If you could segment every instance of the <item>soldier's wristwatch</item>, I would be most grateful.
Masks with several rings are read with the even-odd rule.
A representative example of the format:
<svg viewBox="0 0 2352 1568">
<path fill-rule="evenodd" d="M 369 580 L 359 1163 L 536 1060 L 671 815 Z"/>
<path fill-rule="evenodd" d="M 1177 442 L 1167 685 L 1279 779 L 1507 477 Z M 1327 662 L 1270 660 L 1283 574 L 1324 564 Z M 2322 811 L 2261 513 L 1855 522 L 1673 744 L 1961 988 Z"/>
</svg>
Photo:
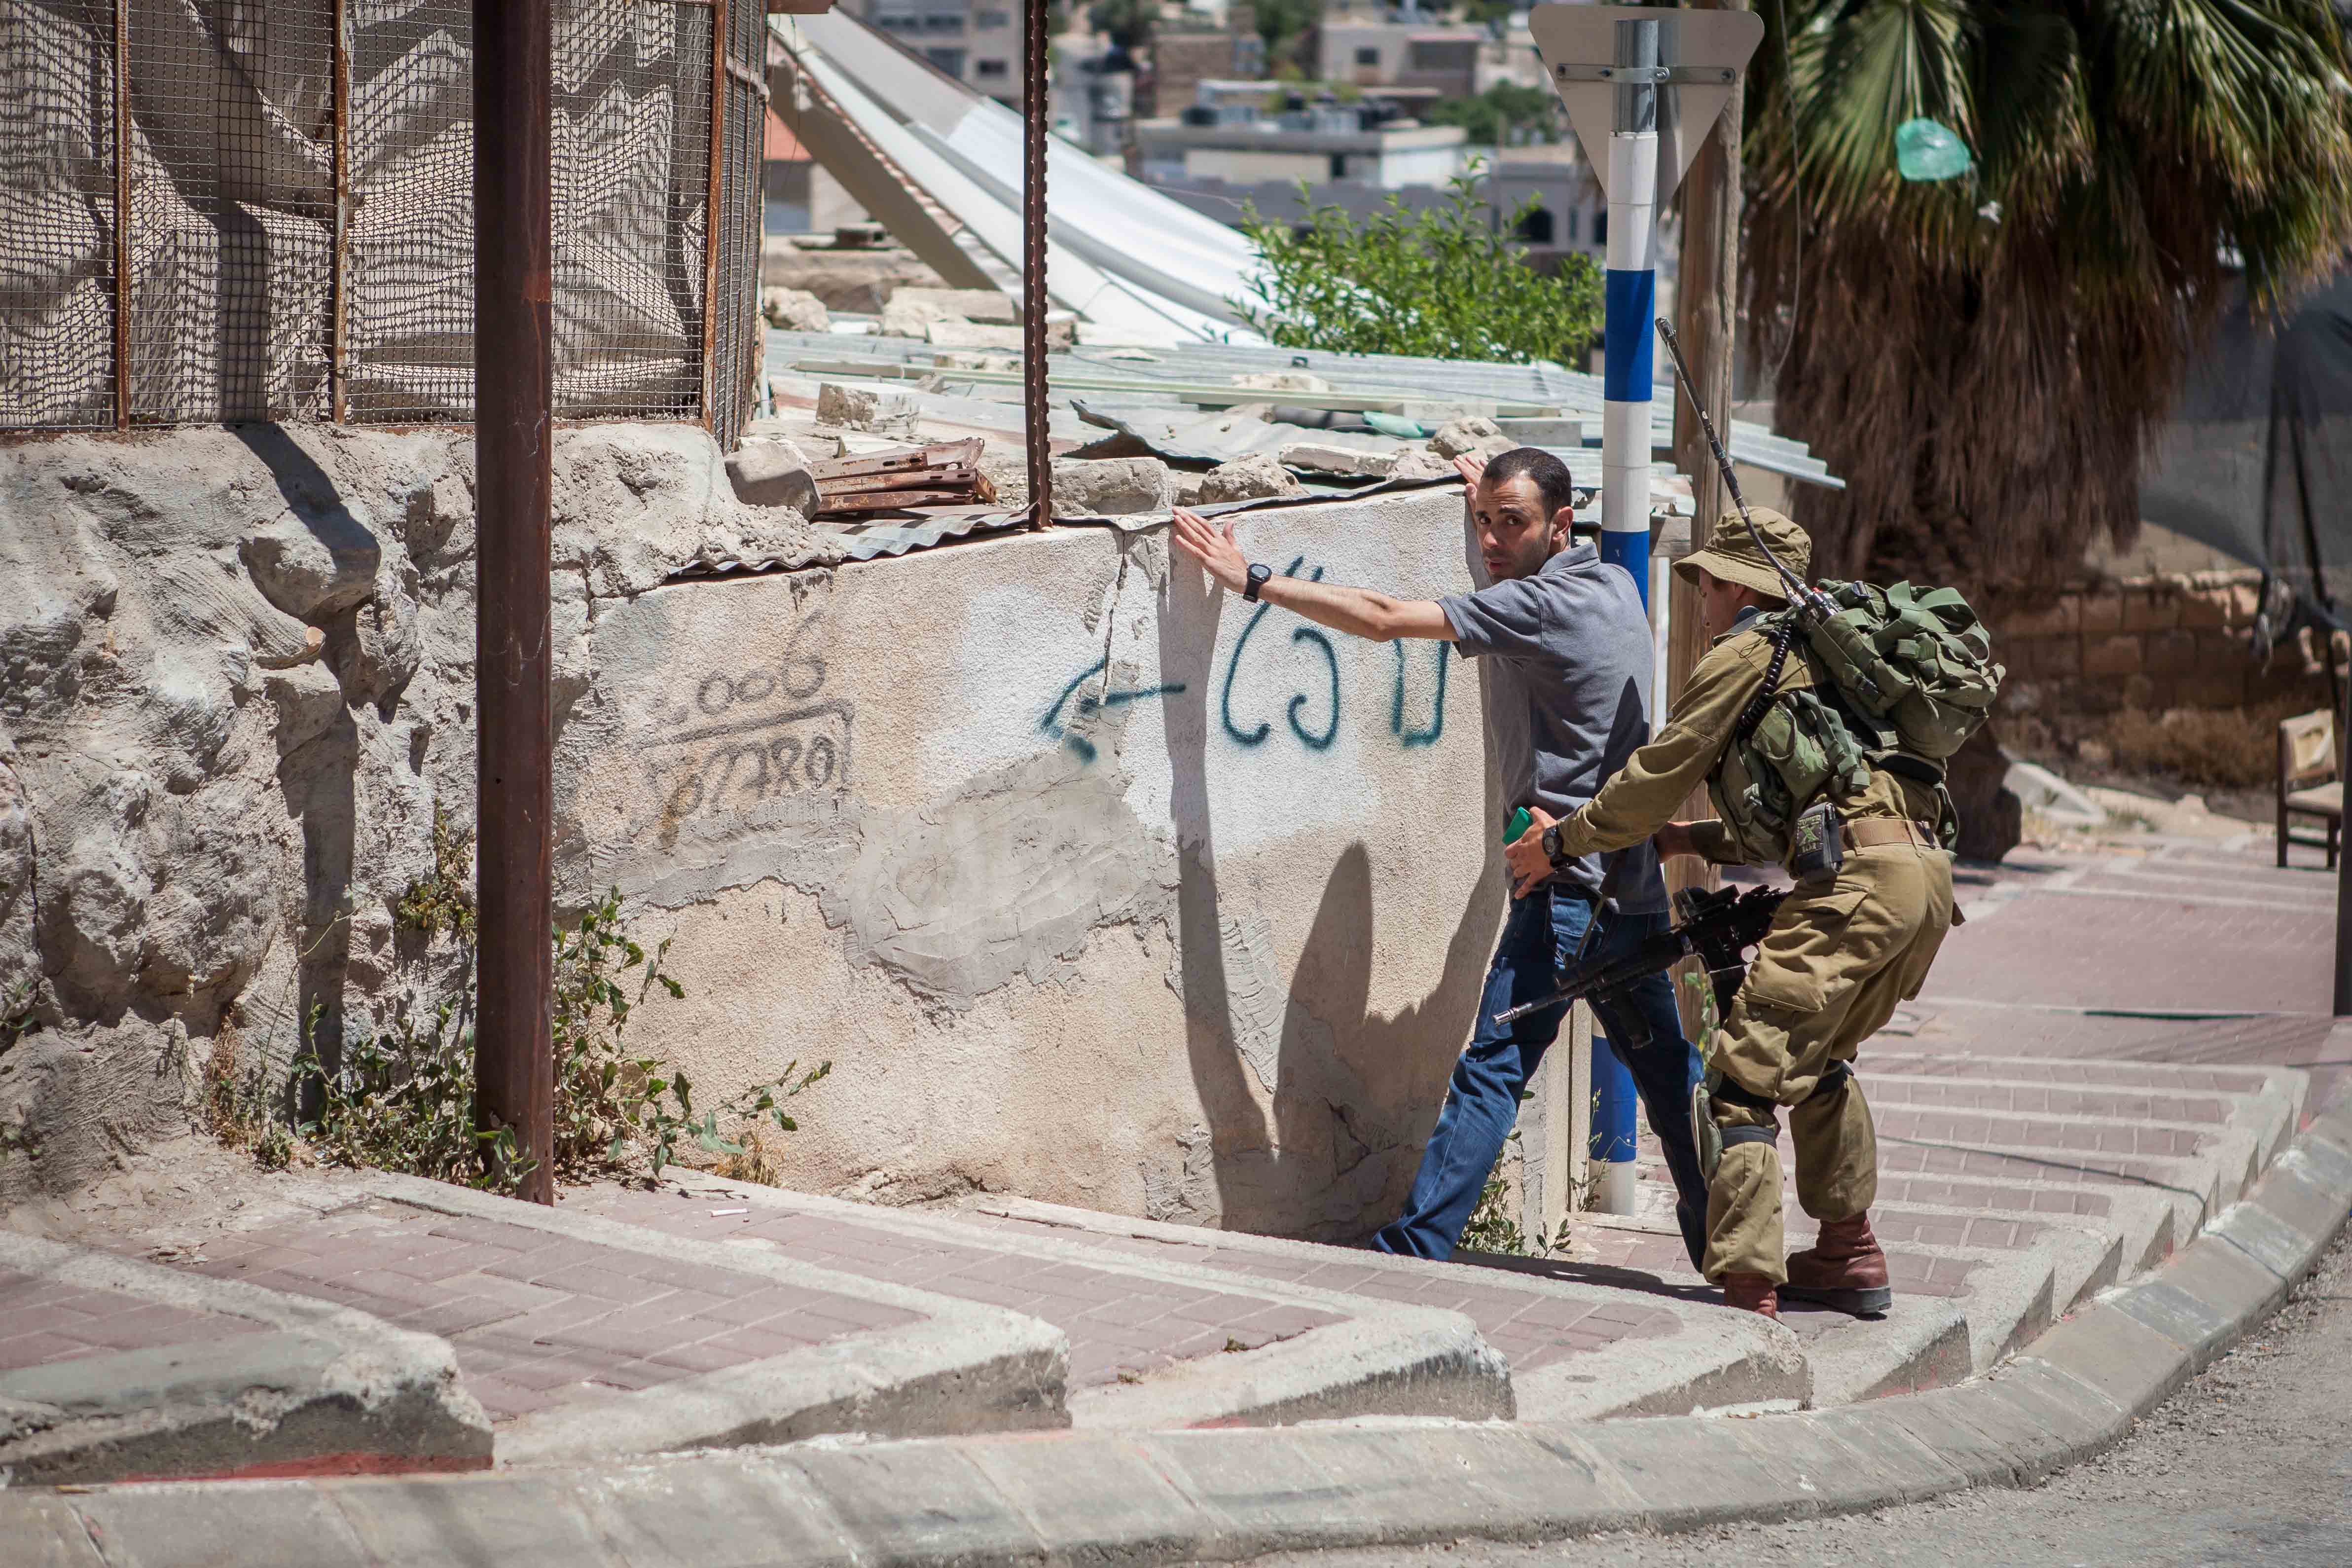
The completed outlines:
<svg viewBox="0 0 2352 1568">
<path fill-rule="evenodd" d="M 1540 839 L 1541 846 L 1549 860 L 1555 868 L 1559 868 L 1569 858 L 1563 851 L 1561 840 L 1561 824 L 1555 823 L 1544 828 Z"/>
<path fill-rule="evenodd" d="M 1263 563 L 1253 563 L 1246 569 L 1244 599 L 1254 603 L 1259 600 L 1261 588 L 1273 575 L 1270 566 Z"/>
</svg>

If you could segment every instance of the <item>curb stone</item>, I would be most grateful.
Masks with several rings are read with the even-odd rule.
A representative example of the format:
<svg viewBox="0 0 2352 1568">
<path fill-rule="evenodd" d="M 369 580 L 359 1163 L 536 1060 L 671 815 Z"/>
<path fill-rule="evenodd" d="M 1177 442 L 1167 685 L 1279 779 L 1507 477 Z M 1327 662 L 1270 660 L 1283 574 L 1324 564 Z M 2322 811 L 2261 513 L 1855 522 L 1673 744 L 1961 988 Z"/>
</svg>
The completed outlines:
<svg viewBox="0 0 2352 1568">
<path fill-rule="evenodd" d="M 349 1190 L 415 1208 L 509 1225 L 691 1266 L 700 1263 L 899 1309 L 919 1317 L 912 1325 L 850 1331 L 838 1339 L 593 1403 L 560 1406 L 521 1416 L 499 1431 L 496 1452 L 501 1466 L 587 1461 L 630 1453 L 793 1441 L 826 1433 L 858 1432 L 918 1436 L 1066 1426 L 1066 1342 L 1059 1331 L 1019 1313 L 814 1267 L 759 1249 L 730 1247 L 404 1175 L 370 1173 Z"/>
<path fill-rule="evenodd" d="M 912 1568 L 971 1568 L 996 1563 L 1232 1561 L 1289 1549 L 1404 1544 L 1460 1539 L 1547 1540 L 1638 1525 L 1663 1531 L 1877 1509 L 1978 1485 L 2027 1485 L 2107 1447 L 2277 1304 L 2343 1229 L 2352 1201 L 2352 1097 L 2342 1097 L 2291 1152 L 2275 1201 L 2267 1177 L 2244 1201 L 2256 1215 L 2238 1228 L 2267 1262 L 2221 1229 L 2198 1238 L 2151 1280 L 2109 1291 L 1990 1376 L 1964 1385 L 1832 1410 L 1748 1418 L 1648 1417 L 1576 1426 L 1363 1419 L 1275 1428 L 1142 1434 L 1096 1432 L 862 1444 L 835 1441 L 610 1465 L 599 1471 L 546 1470 L 399 1481 L 339 1479 L 0 1493 L 0 1543 L 12 1562 L 134 1568 L 165 1560 L 148 1547 L 168 1538 L 174 1561 L 334 1567 L 497 1560 L 503 1568 L 723 1568 L 756 1563 L 888 1563 Z"/>
<path fill-rule="evenodd" d="M 244 1324 L 225 1337 L 190 1343 L 99 1353 L 0 1371 L 0 1486 L 99 1482 L 173 1476 L 283 1475 L 485 1468 L 491 1463 L 491 1427 L 486 1413 L 460 1385 L 452 1347 L 441 1339 L 395 1327 L 366 1313 L 238 1281 L 221 1279 L 0 1230 L 0 1268 L 56 1286 L 133 1299 L 155 1307 Z"/>
<path fill-rule="evenodd" d="M 1341 1319 L 1245 1352 L 1206 1358 L 1146 1375 L 1141 1381 L 1074 1390 L 1066 1397 L 1070 1422 L 1085 1429 L 1150 1430 L 1223 1423 L 1281 1424 L 1405 1412 L 1474 1421 L 1513 1416 L 1516 1407 L 1509 1363 L 1486 1342 L 1470 1318 L 1459 1312 L 1331 1291 L 1276 1279 L 1251 1279 L 1244 1288 L 1253 1296 L 1325 1310 Z M 683 1172 L 679 1187 L 751 1207 L 829 1217 L 917 1241 L 971 1247 L 1002 1246 L 1002 1239 L 961 1219 L 868 1205 Z M 1051 1237 L 1024 1237 L 1024 1257 L 1198 1288 L 1202 1282 L 1195 1270 Z"/>
</svg>

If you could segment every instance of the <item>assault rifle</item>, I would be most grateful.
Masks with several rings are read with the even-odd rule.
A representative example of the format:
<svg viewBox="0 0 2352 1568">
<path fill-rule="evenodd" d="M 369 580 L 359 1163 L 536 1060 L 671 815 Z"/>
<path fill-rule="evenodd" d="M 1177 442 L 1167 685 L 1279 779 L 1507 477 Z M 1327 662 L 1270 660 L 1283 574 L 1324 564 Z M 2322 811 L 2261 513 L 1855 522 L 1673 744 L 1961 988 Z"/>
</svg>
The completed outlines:
<svg viewBox="0 0 2352 1568">
<path fill-rule="evenodd" d="M 1496 1013 L 1494 1022 L 1502 1026 L 1560 1003 L 1592 998 L 1606 1000 L 1649 975 L 1662 972 L 1686 956 L 1697 955 L 1715 984 L 1719 1012 L 1727 1012 L 1747 969 L 1746 952 L 1763 939 L 1786 892 L 1777 889 L 1753 888 L 1744 891 L 1685 889 L 1675 895 L 1677 922 L 1665 931 L 1649 937 L 1630 953 L 1606 960 L 1592 960 L 1570 969 L 1550 995 Z M 1616 1008 L 1620 1026 L 1639 1027 L 1637 1010 Z M 1650 1043 L 1644 1038 L 1617 1042 L 1637 1047 Z"/>
</svg>

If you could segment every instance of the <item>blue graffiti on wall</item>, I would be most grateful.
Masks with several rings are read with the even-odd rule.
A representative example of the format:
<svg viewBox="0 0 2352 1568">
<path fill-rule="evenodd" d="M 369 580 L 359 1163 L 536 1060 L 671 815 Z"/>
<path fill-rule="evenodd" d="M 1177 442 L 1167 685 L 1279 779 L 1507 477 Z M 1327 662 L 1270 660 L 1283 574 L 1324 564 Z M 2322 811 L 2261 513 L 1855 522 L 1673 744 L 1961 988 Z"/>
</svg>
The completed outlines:
<svg viewBox="0 0 2352 1568">
<path fill-rule="evenodd" d="M 1433 642 L 1436 679 L 1429 724 L 1424 728 L 1408 730 L 1404 724 L 1406 659 L 1404 641 L 1400 639 L 1391 643 L 1396 664 L 1390 730 L 1407 749 L 1432 745 L 1443 735 L 1447 672 L 1452 645 L 1441 640 Z"/>
<path fill-rule="evenodd" d="M 1323 653 L 1328 678 L 1328 721 L 1318 733 L 1301 722 L 1301 711 L 1312 705 L 1313 698 L 1302 690 L 1290 698 L 1286 711 L 1289 729 L 1302 744 L 1315 752 L 1328 750 L 1337 737 L 1341 705 L 1339 663 L 1329 636 L 1314 626 L 1298 626 L 1292 631 L 1292 643 L 1312 645 Z M 1396 658 L 1390 730 L 1407 749 L 1433 745 L 1443 734 L 1446 675 L 1451 646 L 1441 640 L 1433 644 L 1437 680 L 1427 726 L 1409 729 L 1405 725 L 1406 656 L 1402 641 L 1391 644 Z M 1248 731 L 1239 727 L 1232 709 L 1237 671 L 1255 631 L 1272 605 L 1262 604 L 1242 630 L 1229 657 L 1221 694 L 1221 719 L 1225 732 L 1234 742 L 1248 749 L 1263 745 L 1272 733 L 1271 722 L 1263 721 Z M 1281 574 L 1297 577 L 1305 564 L 1304 555 L 1295 558 Z M 1321 582 L 1325 569 L 1318 565 L 1307 574 L 1307 581 Z"/>
<path fill-rule="evenodd" d="M 1098 749 L 1084 736 L 1074 732 L 1063 717 L 1081 684 L 1104 672 L 1108 662 L 1107 654 L 1070 680 L 1040 722 L 1040 731 L 1059 741 L 1085 763 L 1094 762 Z M 1073 720 L 1082 720 L 1105 708 L 1115 707 L 1136 701 L 1181 694 L 1187 689 L 1184 682 L 1171 682 L 1146 688 L 1110 689 L 1076 698 Z"/>
<path fill-rule="evenodd" d="M 1188 689 L 1183 681 L 1080 694 L 1081 688 L 1106 672 L 1108 657 L 1096 660 L 1069 680 L 1039 722 L 1039 729 L 1087 763 L 1097 759 L 1097 747 L 1082 732 L 1083 721 L 1102 709 L 1181 694 Z M 1342 706 L 1340 663 L 1332 638 L 1319 627 L 1300 625 L 1292 629 L 1291 643 L 1310 646 L 1321 652 L 1327 679 L 1320 705 L 1315 693 L 1300 689 L 1288 698 L 1285 710 L 1288 729 L 1301 745 L 1316 753 L 1328 751 L 1338 739 Z M 1425 725 L 1407 726 L 1407 650 L 1401 640 L 1391 645 L 1396 658 L 1388 729 L 1404 749 L 1433 746 L 1443 735 L 1451 645 L 1440 640 L 1431 644 L 1434 663 L 1434 685 Z M 1243 628 L 1228 656 L 1220 695 L 1220 717 L 1224 732 L 1236 745 L 1253 749 L 1263 745 L 1275 732 L 1269 721 L 1244 731 L 1234 716 L 1234 689 L 1240 666 L 1262 619 L 1274 606 L 1261 603 Z M 1293 559 L 1282 575 L 1297 577 L 1307 563 L 1303 555 Z M 1307 715 L 1322 706 L 1324 723 L 1312 728 Z M 1321 582 L 1325 569 L 1318 565 L 1307 574 L 1307 581 Z"/>
</svg>

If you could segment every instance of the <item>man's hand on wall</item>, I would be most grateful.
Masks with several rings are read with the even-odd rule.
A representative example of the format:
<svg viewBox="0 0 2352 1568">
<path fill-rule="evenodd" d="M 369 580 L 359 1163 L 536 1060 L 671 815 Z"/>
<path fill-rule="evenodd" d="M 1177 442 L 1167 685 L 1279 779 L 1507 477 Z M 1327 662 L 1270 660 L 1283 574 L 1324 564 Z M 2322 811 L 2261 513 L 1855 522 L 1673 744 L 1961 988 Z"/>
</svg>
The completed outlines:
<svg viewBox="0 0 2352 1568">
<path fill-rule="evenodd" d="M 1513 883 L 1513 897 L 1525 898 L 1551 878 L 1553 868 L 1541 843 L 1544 831 L 1559 820 L 1539 807 L 1530 805 L 1530 826 L 1506 848 L 1506 860 Z"/>
<path fill-rule="evenodd" d="M 1236 523 L 1229 521 L 1221 528 L 1189 509 L 1179 508 L 1174 510 L 1173 539 L 1179 550 L 1197 562 L 1213 580 L 1229 591 L 1238 593 L 1245 586 L 1248 562 L 1234 538 Z"/>
<path fill-rule="evenodd" d="M 1453 460 L 1457 470 L 1463 476 L 1465 485 L 1465 502 L 1475 502 L 1475 493 L 1483 478 L 1486 464 L 1486 457 L 1474 453 L 1459 455 Z"/>
</svg>

